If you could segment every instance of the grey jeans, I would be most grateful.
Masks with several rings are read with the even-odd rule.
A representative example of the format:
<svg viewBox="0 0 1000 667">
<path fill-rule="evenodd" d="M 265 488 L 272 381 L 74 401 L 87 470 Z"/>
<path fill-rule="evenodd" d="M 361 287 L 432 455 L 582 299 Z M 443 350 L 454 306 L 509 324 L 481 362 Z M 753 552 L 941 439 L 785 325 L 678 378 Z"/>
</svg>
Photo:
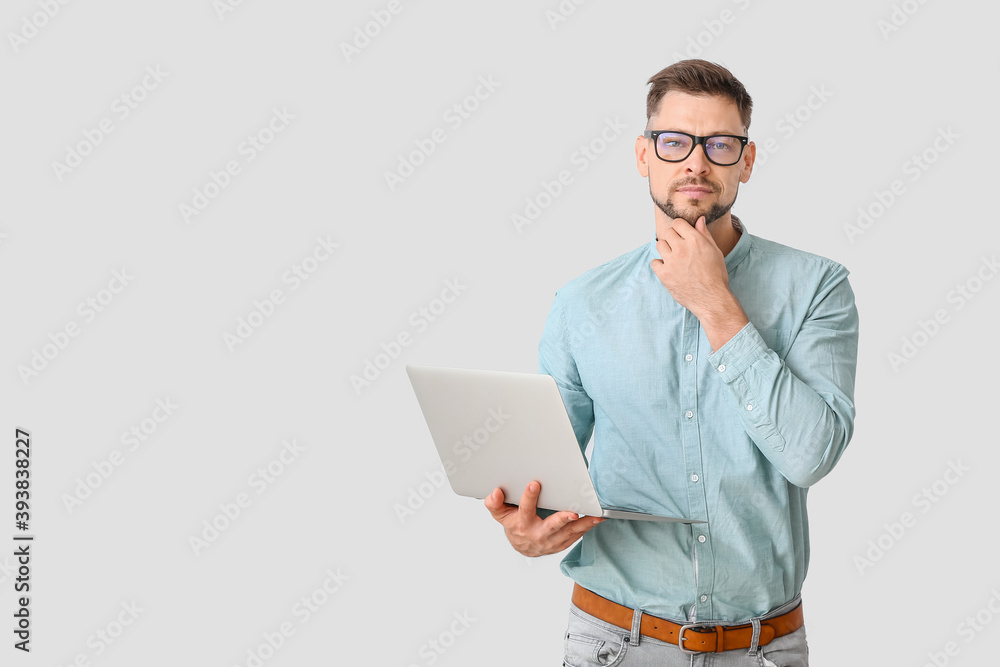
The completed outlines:
<svg viewBox="0 0 1000 667">
<path fill-rule="evenodd" d="M 612 666 L 631 667 L 683 667 L 808 667 L 808 650 L 804 626 L 793 633 L 774 639 L 765 646 L 730 650 L 719 653 L 701 653 L 694 655 L 684 653 L 675 645 L 627 631 L 587 614 L 571 603 L 564 649 L 563 667 L 608 667 Z M 778 615 L 795 607 L 794 602 L 760 618 Z M 636 611 L 633 618 L 633 631 L 638 629 L 642 611 Z"/>
</svg>

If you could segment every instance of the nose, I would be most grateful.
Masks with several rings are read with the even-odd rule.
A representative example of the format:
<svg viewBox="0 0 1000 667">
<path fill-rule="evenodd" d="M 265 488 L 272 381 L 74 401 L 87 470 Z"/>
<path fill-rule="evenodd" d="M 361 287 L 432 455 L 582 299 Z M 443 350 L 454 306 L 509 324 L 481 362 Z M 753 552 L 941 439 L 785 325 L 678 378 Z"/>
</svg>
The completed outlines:
<svg viewBox="0 0 1000 667">
<path fill-rule="evenodd" d="M 704 174 L 708 172 L 711 164 L 707 157 L 703 143 L 699 143 L 684 162 L 684 169 L 686 173 L 693 174 Z"/>
</svg>

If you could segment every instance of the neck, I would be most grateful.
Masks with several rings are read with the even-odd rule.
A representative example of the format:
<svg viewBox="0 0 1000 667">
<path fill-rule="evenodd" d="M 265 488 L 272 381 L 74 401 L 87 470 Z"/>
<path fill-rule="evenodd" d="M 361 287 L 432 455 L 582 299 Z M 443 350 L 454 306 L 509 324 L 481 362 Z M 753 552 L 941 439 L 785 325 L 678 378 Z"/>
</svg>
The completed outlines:
<svg viewBox="0 0 1000 667">
<path fill-rule="evenodd" d="M 725 256 L 729 254 L 740 238 L 741 234 L 734 226 L 733 218 L 730 212 L 727 213 L 709 225 L 707 227 L 717 245 Z"/>
</svg>

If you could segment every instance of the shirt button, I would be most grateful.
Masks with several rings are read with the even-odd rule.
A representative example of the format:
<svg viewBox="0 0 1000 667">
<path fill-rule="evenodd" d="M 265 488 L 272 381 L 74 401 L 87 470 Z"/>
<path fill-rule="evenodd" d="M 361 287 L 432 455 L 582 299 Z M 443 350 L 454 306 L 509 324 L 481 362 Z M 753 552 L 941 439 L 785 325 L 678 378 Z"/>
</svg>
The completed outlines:
<svg viewBox="0 0 1000 667">
<path fill-rule="evenodd" d="M 691 477 L 691 481 L 693 482 L 697 482 L 699 481 L 699 477 L 698 474 L 692 474 Z"/>
<path fill-rule="evenodd" d="M 685 361 L 689 362 L 693 360 L 693 355 L 691 354 L 686 354 L 685 359 Z"/>
<path fill-rule="evenodd" d="M 691 419 L 693 416 L 693 411 L 687 410 L 685 414 L 686 418 Z"/>
<path fill-rule="evenodd" d="M 698 541 L 702 543 L 703 543 L 706 541 L 706 537 L 703 535 L 699 535 L 698 537 Z"/>
<path fill-rule="evenodd" d="M 718 371 L 720 372 L 724 372 L 726 370 L 726 366 L 723 364 L 718 367 Z"/>
<path fill-rule="evenodd" d="M 748 404 L 747 403 L 746 408 L 748 411 L 752 411 L 753 410 L 753 406 L 752 404 Z"/>
<path fill-rule="evenodd" d="M 702 595 L 700 599 L 702 603 L 703 602 L 706 602 L 708 598 L 708 596 L 706 595 Z"/>
</svg>

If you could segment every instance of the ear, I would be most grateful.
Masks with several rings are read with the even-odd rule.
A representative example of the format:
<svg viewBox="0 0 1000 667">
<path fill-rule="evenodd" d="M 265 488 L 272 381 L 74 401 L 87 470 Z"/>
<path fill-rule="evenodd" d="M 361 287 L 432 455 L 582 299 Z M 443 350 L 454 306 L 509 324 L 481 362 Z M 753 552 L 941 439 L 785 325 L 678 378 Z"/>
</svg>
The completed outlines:
<svg viewBox="0 0 1000 667">
<path fill-rule="evenodd" d="M 648 156 L 649 142 L 644 136 L 640 135 L 636 138 L 635 148 L 637 167 L 640 174 L 643 178 L 648 178 L 649 174 L 649 167 L 647 159 Z"/>
<path fill-rule="evenodd" d="M 754 142 L 750 141 L 744 150 L 744 154 L 742 160 L 742 167 L 740 177 L 740 182 L 745 183 L 750 179 L 756 154 L 756 146 Z"/>
</svg>

